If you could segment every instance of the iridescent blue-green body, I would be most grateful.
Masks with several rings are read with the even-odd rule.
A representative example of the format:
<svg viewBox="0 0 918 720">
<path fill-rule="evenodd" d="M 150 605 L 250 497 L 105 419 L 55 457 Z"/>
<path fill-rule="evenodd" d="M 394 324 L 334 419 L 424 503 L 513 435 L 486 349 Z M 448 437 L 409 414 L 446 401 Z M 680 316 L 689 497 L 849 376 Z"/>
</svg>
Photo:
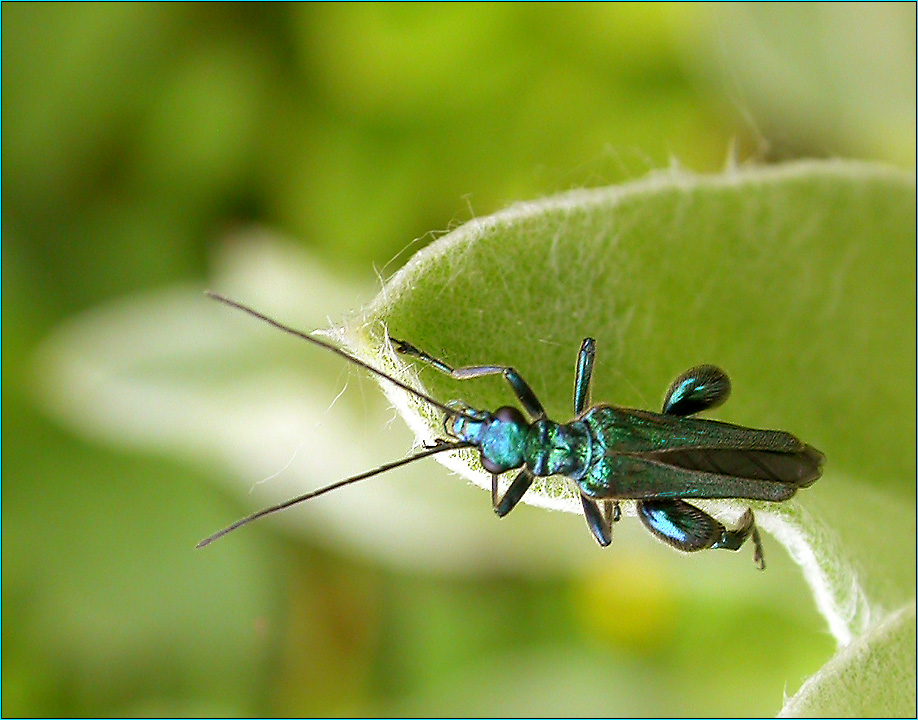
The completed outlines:
<svg viewBox="0 0 918 720">
<path fill-rule="evenodd" d="M 200 548 L 248 523 L 336 489 L 440 453 L 468 447 L 478 448 L 482 467 L 492 475 L 492 505 L 501 518 L 514 508 L 537 477 L 557 475 L 567 477 L 578 489 L 588 527 L 602 547 L 611 544 L 612 524 L 621 518 L 620 501 L 632 501 L 643 524 L 660 540 L 684 552 L 716 548 L 736 550 L 751 536 L 757 565 L 764 568 L 761 544 L 751 509 L 747 509 L 735 528 L 730 528 L 685 500 L 735 498 L 781 502 L 820 477 L 825 457 L 817 450 L 785 432 L 753 429 L 689 416 L 722 404 L 730 394 L 730 382 L 725 372 L 711 365 L 696 366 L 679 376 L 668 389 L 660 413 L 590 403 L 590 386 L 596 346 L 591 338 L 584 339 L 577 357 L 574 386 L 574 420 L 565 424 L 550 420 L 532 389 L 512 366 L 485 365 L 454 368 L 405 342 L 392 339 L 397 352 L 414 357 L 459 380 L 499 374 L 507 380 L 526 414 L 509 405 L 491 413 L 456 402 L 444 404 L 326 341 L 283 324 L 233 300 L 209 292 L 210 297 L 249 314 L 289 334 L 333 352 L 446 413 L 445 431 L 452 439 L 442 439 L 409 456 L 303 494 L 246 516 L 199 542 Z M 498 491 L 498 475 L 514 469 L 519 470 L 502 496 Z"/>
<path fill-rule="evenodd" d="M 492 497 L 496 513 L 506 515 L 528 490 L 535 477 L 561 475 L 576 483 L 590 530 L 603 547 L 611 542 L 611 526 L 621 516 L 619 500 L 636 500 L 637 514 L 655 536 L 683 552 L 712 548 L 738 549 L 750 535 L 754 541 L 756 563 L 764 569 L 761 545 L 751 509 L 747 509 L 735 529 L 730 529 L 685 499 L 737 498 L 781 502 L 820 477 L 824 460 L 823 454 L 786 432 L 755 429 L 687 416 L 722 404 L 730 393 L 730 382 L 725 372 L 709 364 L 690 369 L 675 380 L 667 393 L 661 413 L 604 405 L 588 406 L 595 342 L 587 337 L 578 355 L 574 393 L 576 418 L 568 423 L 550 421 L 535 394 L 514 368 L 505 366 L 475 366 L 454 368 L 402 341 L 395 341 L 396 349 L 460 380 L 499 373 L 507 379 L 531 420 L 515 407 L 504 406 L 493 413 L 450 402 L 445 428 L 449 436 L 479 449 L 482 466 L 492 474 Z M 498 498 L 498 474 L 515 469 L 520 470 L 503 496 Z"/>
</svg>

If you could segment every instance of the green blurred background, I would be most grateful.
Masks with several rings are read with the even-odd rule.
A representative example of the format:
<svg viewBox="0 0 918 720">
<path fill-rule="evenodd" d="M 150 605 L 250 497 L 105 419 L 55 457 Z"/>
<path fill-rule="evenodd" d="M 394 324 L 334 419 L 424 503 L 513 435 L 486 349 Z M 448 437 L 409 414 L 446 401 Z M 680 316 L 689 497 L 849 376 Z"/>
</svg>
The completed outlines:
<svg viewBox="0 0 918 720">
<path fill-rule="evenodd" d="M 679 558 L 637 533 L 611 556 L 593 549 L 587 536 L 569 552 L 588 555 L 587 562 L 540 562 L 539 547 L 514 565 L 481 568 L 401 561 L 262 523 L 201 554 L 191 548 L 199 538 L 261 503 L 227 489 L 224 465 L 93 435 L 59 423 L 38 398 L 35 349 L 68 319 L 118 300 L 181 286 L 204 287 L 227 237 L 256 225 L 297 241 L 335 287 L 365 303 L 385 277 L 437 232 L 518 201 L 576 187 L 618 183 L 673 164 L 708 173 L 735 162 L 768 162 L 797 157 L 864 157 L 913 168 L 915 153 L 915 4 L 801 6 L 641 5 L 496 5 L 2 4 L 3 199 L 3 715 L 640 714 L 769 714 L 832 654 L 833 644 L 803 582 L 772 540 L 773 569 L 760 578 L 749 559 L 720 553 L 710 560 Z M 538 529 L 545 522 L 586 536 L 581 519 L 520 508 L 521 522 Z M 328 405 L 345 383 L 339 366 L 300 352 L 328 381 Z M 470 501 L 457 510 L 494 522 L 485 493 L 464 487 Z M 448 525 L 436 537 L 416 538 L 432 554 L 451 542 Z M 430 463 L 431 482 L 462 483 Z M 377 464 L 407 450 L 411 441 L 398 441 Z M 707 590 L 690 578 L 701 567 Z M 344 308 L 316 307 L 320 318 Z"/>
</svg>

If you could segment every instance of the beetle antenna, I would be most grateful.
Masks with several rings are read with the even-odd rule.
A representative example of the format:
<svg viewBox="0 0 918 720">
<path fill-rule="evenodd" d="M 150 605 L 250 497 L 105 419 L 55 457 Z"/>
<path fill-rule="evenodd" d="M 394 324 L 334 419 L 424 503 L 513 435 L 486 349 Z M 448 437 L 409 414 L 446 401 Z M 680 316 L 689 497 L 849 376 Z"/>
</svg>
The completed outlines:
<svg viewBox="0 0 918 720">
<path fill-rule="evenodd" d="M 253 513 L 239 520 L 199 542 L 195 547 L 202 548 L 238 528 L 266 516 L 319 496 L 338 488 L 351 484 L 442 452 L 470 447 L 472 443 L 464 442 L 451 442 L 440 440 L 434 445 L 405 458 L 382 465 L 372 470 L 352 476 Z"/>
<path fill-rule="evenodd" d="M 283 324 L 241 303 L 210 291 L 205 291 L 206 295 L 213 299 L 242 311 L 280 330 L 328 350 L 388 381 L 407 392 L 423 400 L 451 416 L 457 417 L 461 416 L 471 420 L 477 419 L 455 408 L 452 408 L 415 389 L 404 382 L 395 378 L 381 370 L 355 357 L 339 347 L 304 332 Z"/>
</svg>

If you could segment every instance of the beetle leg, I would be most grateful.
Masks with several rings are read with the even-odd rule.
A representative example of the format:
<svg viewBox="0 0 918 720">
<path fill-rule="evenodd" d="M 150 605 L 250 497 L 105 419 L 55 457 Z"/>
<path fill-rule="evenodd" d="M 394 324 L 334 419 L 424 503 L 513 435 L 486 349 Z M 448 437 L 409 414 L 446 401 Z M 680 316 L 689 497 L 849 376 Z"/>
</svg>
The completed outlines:
<svg viewBox="0 0 918 720">
<path fill-rule="evenodd" d="M 700 365 L 687 370 L 674 380 L 666 393 L 662 409 L 662 414 L 678 416 L 687 416 L 719 406 L 728 399 L 731 389 L 731 384 L 728 375 L 721 369 L 712 365 Z"/>
<path fill-rule="evenodd" d="M 752 511 L 747 509 L 736 529 L 729 530 L 721 523 L 698 508 L 681 500 L 664 499 L 666 500 L 645 500 L 637 503 L 638 514 L 645 526 L 660 540 L 684 552 L 690 552 L 712 548 L 738 550 L 751 534 L 755 547 L 754 560 L 760 569 L 764 569 L 764 561 L 760 539 L 754 521 Z"/>
<path fill-rule="evenodd" d="M 528 414 L 534 419 L 540 419 L 545 417 L 544 408 L 532 389 L 515 368 L 508 366 L 490 365 L 470 366 L 455 368 L 419 349 L 407 342 L 390 337 L 396 351 L 415 358 L 430 365 L 439 371 L 458 380 L 462 380 L 492 375 L 501 375 L 507 380 L 516 396 Z"/>
<path fill-rule="evenodd" d="M 497 487 L 497 475 L 492 475 L 492 501 L 495 513 L 500 517 L 504 517 L 507 514 L 515 507 L 534 481 L 534 477 L 529 471 L 524 468 L 516 476 L 500 500 L 497 499 L 498 488 Z"/>
<path fill-rule="evenodd" d="M 663 499 L 659 500 L 647 500 L 636 503 L 638 515 L 649 531 L 662 541 L 681 551 L 690 552 L 709 548 L 722 539 L 724 528 L 722 524 L 696 507 L 681 500 Z"/>
<path fill-rule="evenodd" d="M 577 360 L 574 388 L 574 409 L 575 415 L 580 415 L 590 403 L 590 393 L 591 379 L 595 354 L 595 341 L 588 337 L 583 339 Z"/>
<path fill-rule="evenodd" d="M 760 538 L 752 510 L 748 508 L 742 516 L 736 529 L 732 530 L 724 529 L 721 539 L 710 547 L 734 550 L 739 549 L 751 534 L 754 547 L 754 562 L 761 571 L 765 569 L 764 555 Z"/>
<path fill-rule="evenodd" d="M 606 547 L 611 543 L 612 537 L 612 531 L 611 524 L 606 515 L 605 509 L 607 504 L 603 503 L 603 510 L 600 510 L 599 504 L 581 494 L 581 499 L 585 517 L 589 528 L 594 537 L 601 547 Z"/>
</svg>

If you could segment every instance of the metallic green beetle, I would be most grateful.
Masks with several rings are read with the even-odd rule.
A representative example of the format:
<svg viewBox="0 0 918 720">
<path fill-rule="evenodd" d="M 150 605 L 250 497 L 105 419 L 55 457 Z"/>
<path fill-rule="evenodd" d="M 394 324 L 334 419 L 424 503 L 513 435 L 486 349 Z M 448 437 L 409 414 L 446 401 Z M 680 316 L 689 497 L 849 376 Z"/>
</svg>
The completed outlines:
<svg viewBox="0 0 918 720">
<path fill-rule="evenodd" d="M 755 547 L 754 560 L 764 570 L 764 557 L 752 510 L 748 508 L 732 530 L 685 499 L 745 499 L 778 502 L 789 499 L 799 488 L 808 487 L 821 476 L 824 454 L 783 431 L 760 430 L 689 416 L 721 405 L 731 393 L 728 375 L 713 365 L 696 366 L 677 377 L 666 394 L 661 413 L 603 405 L 590 405 L 590 386 L 595 353 L 594 339 L 584 339 L 577 357 L 574 391 L 575 420 L 561 424 L 548 419 L 541 403 L 517 370 L 509 366 L 485 365 L 455 368 L 403 341 L 391 339 L 397 352 L 423 362 L 459 380 L 499 374 L 507 380 L 529 419 L 517 407 L 503 406 L 492 413 L 455 402 L 443 404 L 328 343 L 281 324 L 241 304 L 218 295 L 210 295 L 284 331 L 332 351 L 446 412 L 445 430 L 448 437 L 415 454 L 254 513 L 200 542 L 199 548 L 253 520 L 337 488 L 438 453 L 466 447 L 477 447 L 483 468 L 492 475 L 492 505 L 501 518 L 514 508 L 537 477 L 561 475 L 577 485 L 588 527 L 600 546 L 611 544 L 612 524 L 621 518 L 620 501 L 634 501 L 639 518 L 655 537 L 683 552 L 718 548 L 738 550 L 751 535 Z M 518 472 L 503 496 L 499 496 L 498 475 L 517 468 Z"/>
</svg>

